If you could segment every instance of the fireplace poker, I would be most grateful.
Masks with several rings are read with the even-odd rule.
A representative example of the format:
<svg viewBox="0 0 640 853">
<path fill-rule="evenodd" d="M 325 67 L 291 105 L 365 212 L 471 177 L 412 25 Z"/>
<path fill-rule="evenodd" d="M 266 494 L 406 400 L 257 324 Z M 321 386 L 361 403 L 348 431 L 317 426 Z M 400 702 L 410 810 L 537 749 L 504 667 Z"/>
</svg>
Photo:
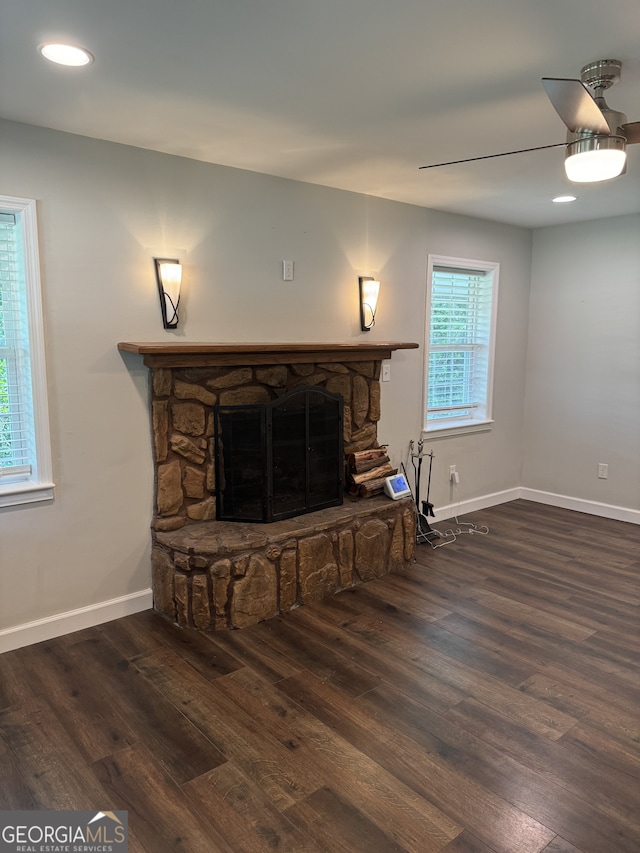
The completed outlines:
<svg viewBox="0 0 640 853">
<path fill-rule="evenodd" d="M 420 439 L 418 443 L 418 454 L 414 453 L 414 442 L 410 439 L 410 454 L 414 470 L 415 502 L 417 513 L 417 543 L 420 544 L 439 537 L 439 533 L 431 528 L 427 518 L 428 515 L 434 516 L 433 505 L 429 502 L 432 468 L 434 455 L 432 450 L 428 453 L 423 452 L 424 441 Z M 422 501 L 422 513 L 419 506 L 420 496 L 421 474 L 422 462 L 425 457 L 430 457 L 426 500 Z M 406 477 L 406 469 L 404 472 Z"/>
</svg>

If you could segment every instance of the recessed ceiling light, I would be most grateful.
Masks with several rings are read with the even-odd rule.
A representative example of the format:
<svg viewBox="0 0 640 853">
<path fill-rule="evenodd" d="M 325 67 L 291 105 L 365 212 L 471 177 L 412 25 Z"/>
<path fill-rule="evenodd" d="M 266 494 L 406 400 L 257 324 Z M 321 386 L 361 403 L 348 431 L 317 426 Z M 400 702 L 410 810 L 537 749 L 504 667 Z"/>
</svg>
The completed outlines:
<svg viewBox="0 0 640 853">
<path fill-rule="evenodd" d="M 577 200 L 577 197 L 570 195 L 562 195 L 554 198 L 551 200 L 555 203 L 567 203 L 572 202 Z"/>
<path fill-rule="evenodd" d="M 48 60 L 61 65 L 77 67 L 87 65 L 93 62 L 94 58 L 92 54 L 84 48 L 72 45 L 57 43 L 47 43 L 39 46 L 40 53 Z"/>
</svg>

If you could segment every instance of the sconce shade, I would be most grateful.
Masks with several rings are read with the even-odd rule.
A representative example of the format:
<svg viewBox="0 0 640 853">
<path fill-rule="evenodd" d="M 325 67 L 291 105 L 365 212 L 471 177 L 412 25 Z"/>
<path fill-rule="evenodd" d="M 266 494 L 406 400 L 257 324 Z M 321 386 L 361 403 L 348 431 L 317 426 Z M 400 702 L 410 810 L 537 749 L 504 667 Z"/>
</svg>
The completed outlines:
<svg viewBox="0 0 640 853">
<path fill-rule="evenodd" d="M 359 297 L 360 311 L 361 331 L 369 331 L 375 324 L 375 317 L 380 287 L 380 282 L 370 277 L 359 277 Z"/>
<path fill-rule="evenodd" d="M 622 137 L 596 135 L 575 140 L 568 144 L 565 159 L 565 171 L 568 179 L 573 182 L 586 183 L 610 180 L 623 172 L 626 164 L 626 142 Z"/>
<path fill-rule="evenodd" d="M 159 259 L 154 259 L 164 328 L 177 328 L 179 319 L 178 312 L 182 275 L 182 267 L 177 259 Z"/>
</svg>

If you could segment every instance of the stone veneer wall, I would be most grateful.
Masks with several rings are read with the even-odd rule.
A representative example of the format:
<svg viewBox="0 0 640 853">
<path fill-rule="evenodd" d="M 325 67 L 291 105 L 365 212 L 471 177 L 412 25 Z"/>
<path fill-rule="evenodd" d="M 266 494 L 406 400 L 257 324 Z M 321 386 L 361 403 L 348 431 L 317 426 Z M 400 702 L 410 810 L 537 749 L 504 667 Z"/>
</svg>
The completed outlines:
<svg viewBox="0 0 640 853">
<path fill-rule="evenodd" d="M 221 366 L 152 369 L 152 421 L 155 468 L 155 514 L 153 526 L 157 532 L 176 530 L 190 523 L 212 520 L 216 518 L 213 404 L 236 405 L 267 402 L 301 385 L 316 385 L 343 396 L 344 402 L 344 454 L 377 447 L 377 425 L 380 415 L 380 361 L 346 361 L 342 362 L 233 367 Z"/>
</svg>

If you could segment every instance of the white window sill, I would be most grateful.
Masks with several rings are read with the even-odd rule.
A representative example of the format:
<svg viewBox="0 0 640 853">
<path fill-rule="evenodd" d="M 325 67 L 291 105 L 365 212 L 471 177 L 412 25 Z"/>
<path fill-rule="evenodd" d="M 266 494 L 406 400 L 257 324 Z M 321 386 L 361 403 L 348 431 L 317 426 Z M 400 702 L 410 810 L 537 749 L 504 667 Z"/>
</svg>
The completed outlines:
<svg viewBox="0 0 640 853">
<path fill-rule="evenodd" d="M 489 420 L 477 421 L 463 420 L 465 421 L 448 421 L 444 423 L 427 427 L 427 429 L 423 431 L 422 436 L 432 438 L 442 438 L 472 433 L 485 432 L 490 431 L 494 421 L 490 419 Z"/>
<path fill-rule="evenodd" d="M 53 500 L 54 495 L 53 491 L 54 487 L 54 483 L 29 483 L 27 484 L 16 484 L 0 486 L 0 508 Z"/>
</svg>

